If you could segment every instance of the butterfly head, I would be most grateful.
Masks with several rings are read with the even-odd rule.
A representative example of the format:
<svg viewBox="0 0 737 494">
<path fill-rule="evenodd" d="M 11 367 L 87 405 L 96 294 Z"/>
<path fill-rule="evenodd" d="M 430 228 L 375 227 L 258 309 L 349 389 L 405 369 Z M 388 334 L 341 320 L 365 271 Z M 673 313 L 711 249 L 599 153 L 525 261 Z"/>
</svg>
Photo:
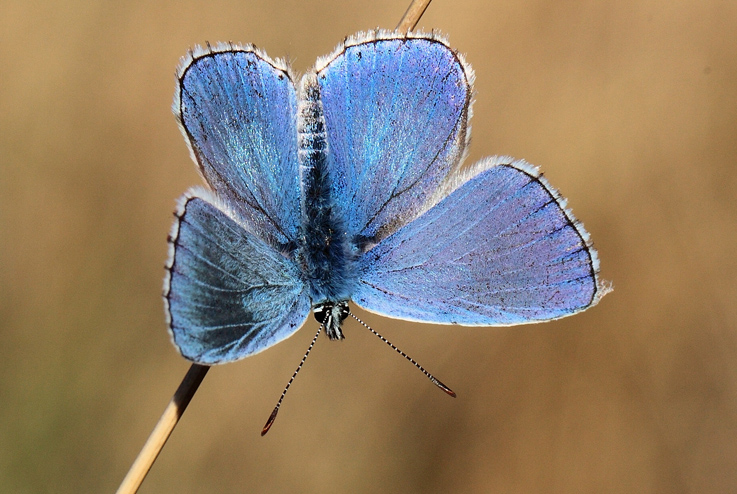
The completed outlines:
<svg viewBox="0 0 737 494">
<path fill-rule="evenodd" d="M 315 319 L 324 326 L 327 335 L 330 340 L 339 340 L 344 338 L 341 329 L 341 324 L 350 313 L 347 300 L 338 302 L 325 302 L 315 306 L 313 312 Z"/>
</svg>

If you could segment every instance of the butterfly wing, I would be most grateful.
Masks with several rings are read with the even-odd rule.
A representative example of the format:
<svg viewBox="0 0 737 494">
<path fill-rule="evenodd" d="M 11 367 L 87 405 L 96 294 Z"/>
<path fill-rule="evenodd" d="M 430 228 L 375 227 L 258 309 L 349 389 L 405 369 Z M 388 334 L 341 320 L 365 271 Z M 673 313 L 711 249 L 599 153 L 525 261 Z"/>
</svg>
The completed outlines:
<svg viewBox="0 0 737 494">
<path fill-rule="evenodd" d="M 204 178 L 214 191 L 239 213 L 247 228 L 273 245 L 294 246 L 300 219 L 296 118 L 297 99 L 291 76 L 285 64 L 272 60 L 251 46 L 235 46 L 231 44 L 222 44 L 215 47 L 198 48 L 183 60 L 178 71 L 178 83 L 173 108 L 195 159 Z"/>
<path fill-rule="evenodd" d="M 468 134 L 467 122 L 470 109 L 472 72 L 459 55 L 448 47 L 443 40 L 431 35 L 412 37 L 385 32 L 377 32 L 370 35 L 358 35 L 349 39 L 331 55 L 317 61 L 316 70 L 325 117 L 328 145 L 330 150 L 333 193 L 341 217 L 346 219 L 348 234 L 365 238 L 371 243 L 383 238 L 414 217 L 427 197 L 462 159 Z"/>
<path fill-rule="evenodd" d="M 392 317 L 427 322 L 472 325 L 510 325 L 560 318 L 583 310 L 596 303 L 606 290 L 598 281 L 598 260 L 587 233 L 566 208 L 563 199 L 535 169 L 526 163 L 502 159 L 488 159 L 477 164 L 456 189 L 416 219 L 366 252 L 359 261 L 360 280 L 353 301 L 366 309 Z"/>
<path fill-rule="evenodd" d="M 298 268 L 292 260 L 284 256 L 245 228 L 237 212 L 205 190 L 196 190 L 182 197 L 170 240 L 170 254 L 164 288 L 164 295 L 171 336 L 175 344 L 186 359 L 205 364 L 222 363 L 240 359 L 261 351 L 290 336 L 300 327 L 309 313 L 310 302 Z"/>
</svg>

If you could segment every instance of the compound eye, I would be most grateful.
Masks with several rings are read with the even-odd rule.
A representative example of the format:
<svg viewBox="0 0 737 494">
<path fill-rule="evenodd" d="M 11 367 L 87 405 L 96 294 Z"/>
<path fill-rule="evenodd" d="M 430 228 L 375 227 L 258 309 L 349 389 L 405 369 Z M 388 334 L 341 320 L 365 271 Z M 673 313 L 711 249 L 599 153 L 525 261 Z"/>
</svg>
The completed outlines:
<svg viewBox="0 0 737 494">
<path fill-rule="evenodd" d="M 319 307 L 315 309 L 314 308 L 313 314 L 318 323 L 322 324 L 325 320 L 327 313 L 328 312 L 324 306 L 323 307 Z"/>
<path fill-rule="evenodd" d="M 338 307 L 340 311 L 339 314 L 339 318 L 341 322 L 347 318 L 350 312 L 347 304 L 340 304 Z"/>
</svg>

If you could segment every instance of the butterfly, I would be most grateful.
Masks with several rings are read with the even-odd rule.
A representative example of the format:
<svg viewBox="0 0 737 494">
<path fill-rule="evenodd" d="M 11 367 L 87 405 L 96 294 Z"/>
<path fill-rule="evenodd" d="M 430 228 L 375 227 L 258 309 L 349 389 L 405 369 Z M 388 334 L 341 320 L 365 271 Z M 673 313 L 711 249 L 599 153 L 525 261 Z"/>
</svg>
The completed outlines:
<svg viewBox="0 0 737 494">
<path fill-rule="evenodd" d="M 197 166 L 208 187 L 194 187 L 180 199 L 171 233 L 164 294 L 168 326 L 175 346 L 186 359 L 206 365 L 235 361 L 262 351 L 294 334 L 312 311 L 330 339 L 343 339 L 342 323 L 350 312 L 349 303 L 388 317 L 428 323 L 476 326 L 503 326 L 551 320 L 578 313 L 597 303 L 608 289 L 599 279 L 599 262 L 587 232 L 566 207 L 566 202 L 533 165 L 506 157 L 486 158 L 470 166 L 462 166 L 469 142 L 474 73 L 468 63 L 438 34 L 377 31 L 350 36 L 331 54 L 318 60 L 314 68 L 298 80 L 284 61 L 272 59 L 252 45 L 220 44 L 193 49 L 179 65 L 173 109 Z"/>
</svg>

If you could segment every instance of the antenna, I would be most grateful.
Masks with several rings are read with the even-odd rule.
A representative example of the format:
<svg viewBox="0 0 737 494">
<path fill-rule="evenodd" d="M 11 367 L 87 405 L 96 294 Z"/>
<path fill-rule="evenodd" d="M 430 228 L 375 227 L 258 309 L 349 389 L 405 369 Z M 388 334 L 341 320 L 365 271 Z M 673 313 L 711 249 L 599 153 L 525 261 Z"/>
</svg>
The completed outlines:
<svg viewBox="0 0 737 494">
<path fill-rule="evenodd" d="M 278 401 L 274 409 L 268 419 L 260 435 L 263 436 L 269 431 L 275 420 L 282 402 L 287 392 L 298 373 L 301 369 L 313 347 L 320 333 L 324 326 L 323 322 L 319 327 L 300 363 L 289 380 Z"/>
<path fill-rule="evenodd" d="M 430 381 L 446 393 L 452 397 L 456 397 L 456 393 L 436 378 L 411 357 L 409 356 L 360 319 L 352 313 L 350 314 L 353 318 L 379 338 L 407 360 L 410 362 L 426 376 L 430 379 Z"/>
</svg>

